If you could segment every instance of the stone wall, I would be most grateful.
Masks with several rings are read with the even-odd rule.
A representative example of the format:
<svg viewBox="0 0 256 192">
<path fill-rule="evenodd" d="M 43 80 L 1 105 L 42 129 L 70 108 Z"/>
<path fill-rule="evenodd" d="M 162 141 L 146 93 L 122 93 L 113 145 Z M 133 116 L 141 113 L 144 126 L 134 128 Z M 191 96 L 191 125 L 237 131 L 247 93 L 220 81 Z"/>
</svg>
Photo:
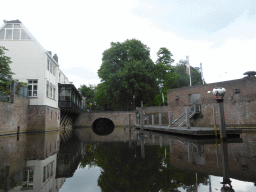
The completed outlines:
<svg viewBox="0 0 256 192">
<path fill-rule="evenodd" d="M 219 123 L 218 110 L 218 106 L 215 99 L 214 95 L 212 93 L 208 94 L 207 92 L 212 90 L 216 87 L 224 87 L 227 91 L 224 98 L 224 106 L 225 122 L 227 126 L 232 127 L 256 127 L 256 78 L 254 77 L 246 78 L 235 80 L 202 85 L 180 88 L 168 90 L 167 96 L 168 100 L 168 110 L 172 112 L 174 116 L 173 120 L 177 118 L 184 112 L 185 107 L 189 106 L 189 94 L 200 94 L 201 114 L 196 119 L 192 119 L 192 123 L 196 126 L 213 126 L 213 115 L 215 115 L 217 124 Z M 215 114 L 213 114 L 213 105 L 215 108 Z"/>
<path fill-rule="evenodd" d="M 47 106 L 33 105 L 29 105 L 29 100 L 16 95 L 14 95 L 14 103 L 2 102 L 0 100 L 0 135 L 11 134 L 16 134 L 19 130 L 19 133 L 28 132 L 39 132 L 50 131 L 54 130 L 59 129 L 60 125 L 60 111 L 59 109 Z"/>
<path fill-rule="evenodd" d="M 94 121 L 99 118 L 107 118 L 111 120 L 114 124 L 117 127 L 122 126 L 126 125 L 124 126 L 128 127 L 128 118 L 130 113 L 132 117 L 132 122 L 133 126 L 135 124 L 136 116 L 135 112 L 131 112 L 127 111 L 129 112 L 110 112 L 92 113 L 82 113 L 76 120 L 73 126 L 74 128 L 85 127 L 91 127 Z"/>
<path fill-rule="evenodd" d="M 154 106 L 152 107 L 143 107 L 143 111 L 146 113 L 162 112 L 168 112 L 168 106 Z M 141 107 L 138 107 L 138 111 L 140 111 Z"/>
<path fill-rule="evenodd" d="M 18 96 L 14 94 L 14 101 L 13 103 L 3 102 L 0 101 L 0 135 L 7 134 L 17 133 L 19 126 L 19 131 L 21 132 L 25 132 L 27 128 L 28 110 L 28 108 L 29 100 Z"/>
<path fill-rule="evenodd" d="M 59 129 L 60 114 L 60 110 L 55 108 L 43 105 L 31 105 L 27 108 L 29 108 L 28 113 L 28 127 L 27 131 L 30 132 L 41 132 L 54 130 Z"/>
</svg>

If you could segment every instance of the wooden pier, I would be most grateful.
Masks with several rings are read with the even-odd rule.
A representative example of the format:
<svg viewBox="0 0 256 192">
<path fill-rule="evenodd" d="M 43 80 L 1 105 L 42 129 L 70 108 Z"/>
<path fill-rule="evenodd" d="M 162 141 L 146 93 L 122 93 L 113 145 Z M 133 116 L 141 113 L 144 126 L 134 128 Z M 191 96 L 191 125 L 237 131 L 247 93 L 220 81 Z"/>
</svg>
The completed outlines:
<svg viewBox="0 0 256 192">
<path fill-rule="evenodd" d="M 204 127 L 192 127 L 189 129 L 188 129 L 185 127 L 175 127 L 163 126 L 159 126 L 153 125 L 155 126 L 149 125 L 144 125 L 143 128 L 145 130 L 156 131 L 169 133 L 182 135 L 199 136 L 215 136 L 215 132 L 214 128 Z M 226 128 L 226 134 L 229 135 L 241 134 L 242 133 L 242 129 L 236 128 Z M 220 133 L 220 131 L 221 130 L 217 129 L 217 135 L 221 134 Z M 140 129 L 140 125 L 135 125 L 135 127 Z"/>
<path fill-rule="evenodd" d="M 187 142 L 200 145 L 211 144 L 221 144 L 221 140 L 219 139 L 214 138 L 216 137 L 206 139 L 203 137 L 193 137 L 185 135 L 168 134 L 164 133 L 154 132 L 146 130 L 143 131 L 144 136 L 146 133 L 150 139 L 153 135 L 157 137 L 162 137 L 162 138 L 178 140 L 182 142 Z M 229 136 L 226 141 L 228 143 L 242 143 L 243 141 L 243 139 L 239 137 L 239 135 L 236 136 L 238 137 L 233 137 L 229 138 Z M 137 129 L 138 132 L 140 132 L 140 129 Z"/>
</svg>

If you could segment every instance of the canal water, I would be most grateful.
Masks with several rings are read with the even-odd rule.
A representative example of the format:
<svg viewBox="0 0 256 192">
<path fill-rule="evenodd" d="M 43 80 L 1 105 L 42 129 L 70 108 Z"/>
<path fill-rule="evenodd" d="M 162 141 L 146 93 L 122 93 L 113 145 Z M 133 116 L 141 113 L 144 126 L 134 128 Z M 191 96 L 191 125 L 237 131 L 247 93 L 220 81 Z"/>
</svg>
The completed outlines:
<svg viewBox="0 0 256 192">
<path fill-rule="evenodd" d="M 57 191 L 64 192 L 129 192 L 145 192 L 176 191 L 185 192 L 189 191 L 208 192 L 224 191 L 249 192 L 256 191 L 256 132 L 251 131 L 244 132 L 240 137 L 230 138 L 224 142 L 211 138 L 201 138 L 197 139 L 146 131 L 142 132 L 138 130 L 121 127 L 111 130 L 84 128 L 73 130 L 68 129 L 56 132 L 35 134 L 24 134 L 0 137 L 0 191 L 18 191 L 53 192 Z"/>
</svg>

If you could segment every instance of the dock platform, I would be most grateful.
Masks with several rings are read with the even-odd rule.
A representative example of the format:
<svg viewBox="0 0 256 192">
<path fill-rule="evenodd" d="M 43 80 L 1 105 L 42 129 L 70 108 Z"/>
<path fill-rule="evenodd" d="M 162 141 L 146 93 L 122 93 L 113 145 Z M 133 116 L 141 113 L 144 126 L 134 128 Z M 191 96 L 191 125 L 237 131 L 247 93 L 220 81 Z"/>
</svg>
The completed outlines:
<svg viewBox="0 0 256 192">
<path fill-rule="evenodd" d="M 215 136 L 215 133 L 214 128 L 206 127 L 192 127 L 189 129 L 188 129 L 185 127 L 174 127 L 164 126 L 160 126 L 144 125 L 144 130 L 157 131 L 176 134 L 182 135 L 199 136 Z M 226 134 L 229 135 L 240 134 L 242 133 L 242 129 L 236 128 L 226 128 Z M 135 128 L 139 128 L 140 130 L 140 125 L 135 125 Z M 217 130 L 217 134 L 219 135 L 220 133 L 219 127 Z"/>
</svg>

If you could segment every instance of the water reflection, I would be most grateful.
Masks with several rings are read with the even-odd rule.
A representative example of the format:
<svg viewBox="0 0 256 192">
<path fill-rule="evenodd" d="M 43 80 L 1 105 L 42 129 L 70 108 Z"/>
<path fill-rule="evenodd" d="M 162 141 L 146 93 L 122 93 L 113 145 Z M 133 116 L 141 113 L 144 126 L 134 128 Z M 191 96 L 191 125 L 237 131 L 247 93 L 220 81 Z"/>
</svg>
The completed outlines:
<svg viewBox="0 0 256 192">
<path fill-rule="evenodd" d="M 204 186 L 211 188 L 226 191 L 232 191 L 236 190 L 235 179 L 243 181 L 255 182 L 256 174 L 255 160 L 256 160 L 255 140 L 256 134 L 243 134 L 244 140 L 240 138 L 229 139 L 224 142 L 213 139 L 196 139 L 143 131 L 143 132 L 127 128 L 115 128 L 111 134 L 105 135 L 99 135 L 89 128 L 72 131 L 67 129 L 60 132 L 56 132 L 40 134 L 20 134 L 17 141 L 17 136 L 0 137 L 0 191 L 19 191 L 23 190 L 38 191 L 59 191 L 67 178 L 73 177 L 76 170 L 85 170 L 91 167 L 97 167 L 101 169 L 98 179 L 98 186 L 104 191 L 197 191 Z M 223 178 L 216 184 L 216 178 L 208 175 L 212 175 Z M 211 185 L 212 177 L 214 181 Z M 74 189 L 78 186 L 73 186 Z"/>
<path fill-rule="evenodd" d="M 10 136 L 0 137 L 0 191 L 22 191 L 26 190 L 38 192 L 41 191 L 59 191 L 66 179 L 65 178 L 72 176 L 78 165 L 79 164 L 81 155 L 84 155 L 84 151 L 83 144 L 80 143 L 77 136 L 70 130 L 65 130 L 61 132 L 57 132 L 34 134 L 22 134 L 15 136 Z M 61 170 L 65 174 L 60 174 Z M 69 174 L 66 175 L 67 171 Z"/>
</svg>

